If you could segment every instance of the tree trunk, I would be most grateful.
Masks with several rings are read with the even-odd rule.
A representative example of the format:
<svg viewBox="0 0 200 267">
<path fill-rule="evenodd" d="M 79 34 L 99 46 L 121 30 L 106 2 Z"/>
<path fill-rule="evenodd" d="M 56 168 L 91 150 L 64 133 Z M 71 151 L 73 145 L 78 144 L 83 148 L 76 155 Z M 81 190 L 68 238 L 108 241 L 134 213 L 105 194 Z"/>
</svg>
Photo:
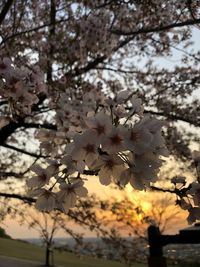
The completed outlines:
<svg viewBox="0 0 200 267">
<path fill-rule="evenodd" d="M 46 253 L 45 262 L 45 266 L 50 266 L 50 249 L 48 243 L 46 246 Z"/>
</svg>

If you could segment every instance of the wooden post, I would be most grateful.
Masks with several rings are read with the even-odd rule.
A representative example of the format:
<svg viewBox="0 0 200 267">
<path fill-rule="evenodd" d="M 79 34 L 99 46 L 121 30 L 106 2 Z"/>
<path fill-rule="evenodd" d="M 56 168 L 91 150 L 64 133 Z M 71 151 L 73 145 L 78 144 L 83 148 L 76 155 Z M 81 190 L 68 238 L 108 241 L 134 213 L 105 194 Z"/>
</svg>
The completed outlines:
<svg viewBox="0 0 200 267">
<path fill-rule="evenodd" d="M 161 238 L 161 234 L 159 228 L 155 226 L 149 226 L 148 231 L 149 249 L 150 255 L 148 259 L 148 267 L 167 267 L 166 259 L 167 258 L 163 257 L 162 245 Z"/>
<path fill-rule="evenodd" d="M 167 267 L 166 259 L 167 258 L 163 257 L 163 253 L 162 248 L 168 244 L 199 244 L 200 242 L 200 223 L 199 225 L 198 223 L 193 226 L 179 231 L 179 234 L 173 235 L 161 235 L 159 228 L 155 226 L 149 226 L 148 230 L 148 234 L 149 248 L 150 255 L 148 259 L 148 266 L 151 267 Z"/>
</svg>

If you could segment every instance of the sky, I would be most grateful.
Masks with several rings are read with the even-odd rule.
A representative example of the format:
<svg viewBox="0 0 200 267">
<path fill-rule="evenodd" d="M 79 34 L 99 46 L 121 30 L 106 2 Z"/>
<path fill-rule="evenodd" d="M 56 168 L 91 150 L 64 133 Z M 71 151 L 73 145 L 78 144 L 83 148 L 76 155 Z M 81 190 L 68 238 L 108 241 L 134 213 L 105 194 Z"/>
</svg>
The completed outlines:
<svg viewBox="0 0 200 267">
<path fill-rule="evenodd" d="M 148 210 L 152 209 L 152 205 L 155 205 L 155 199 L 159 200 L 160 196 L 163 201 L 167 196 L 157 193 L 152 194 L 151 192 L 137 191 L 133 190 L 131 186 L 126 187 L 126 190 L 120 191 L 122 190 L 117 190 L 112 188 L 106 187 L 100 184 L 97 177 L 93 177 L 93 181 L 88 182 L 88 187 L 89 192 L 96 193 L 96 195 L 105 200 L 110 199 L 110 200 L 116 197 L 118 201 L 122 200 L 125 196 L 134 203 L 141 203 L 144 210 L 148 213 Z M 6 231 L 12 238 L 20 239 L 33 238 L 40 238 L 40 233 L 34 229 L 30 229 L 28 225 L 25 221 L 22 225 L 20 225 L 18 216 L 14 219 L 8 216 L 7 216 L 2 226 Z M 174 225 L 174 221 L 171 222 L 167 228 L 166 234 L 173 234 L 177 233 L 179 229 L 182 229 L 188 226 L 186 219 L 187 217 L 187 212 L 180 210 L 180 215 Z M 66 222 L 72 229 L 79 233 L 84 233 L 84 237 L 93 237 L 96 235 L 89 230 L 73 223 Z M 54 237 L 69 237 L 63 230 L 59 230 Z M 36 216 L 34 210 L 30 208 L 29 212 L 32 216 Z M 30 221 L 30 219 L 27 215 L 27 220 Z"/>
<path fill-rule="evenodd" d="M 26 238 L 39 237 L 39 235 L 38 231 L 29 228 L 27 224 L 25 222 L 22 226 L 21 224 L 17 222 L 17 219 L 13 220 L 14 219 L 9 217 L 11 216 L 7 216 L 2 225 L 2 226 L 11 237 L 16 238 Z M 115 194 L 116 196 L 116 191 L 111 189 L 110 189 L 106 186 L 101 185 L 98 179 L 99 178 L 95 176 L 91 176 L 89 180 L 85 182 L 87 188 L 90 193 L 95 194 L 103 199 L 109 199 L 110 196 Z M 59 231 L 57 235 L 55 236 L 59 237 L 63 237 L 63 231 Z M 81 232 L 84 230 L 80 227 L 77 227 L 77 224 L 76 227 L 77 232 Z M 85 233 L 88 237 L 92 235 L 90 231 L 86 231 Z"/>
</svg>

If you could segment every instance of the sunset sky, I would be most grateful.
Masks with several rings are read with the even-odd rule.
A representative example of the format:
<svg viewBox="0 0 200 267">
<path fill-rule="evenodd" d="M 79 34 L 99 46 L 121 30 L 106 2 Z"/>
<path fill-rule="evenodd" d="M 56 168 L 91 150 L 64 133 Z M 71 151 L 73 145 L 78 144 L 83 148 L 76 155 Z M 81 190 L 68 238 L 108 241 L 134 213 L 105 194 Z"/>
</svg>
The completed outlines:
<svg viewBox="0 0 200 267">
<path fill-rule="evenodd" d="M 138 192 L 134 190 L 129 186 L 127 187 L 125 191 L 121 191 L 110 188 L 103 186 L 99 183 L 98 178 L 94 176 L 88 183 L 87 181 L 87 187 L 90 193 L 94 193 L 103 199 L 108 199 L 117 198 L 119 200 L 124 198 L 124 196 L 128 197 L 133 203 L 138 201 L 142 206 L 144 210 L 148 211 L 152 206 L 152 201 L 155 201 L 155 199 L 159 199 L 162 195 L 165 199 L 165 195 L 158 193 L 144 192 Z M 39 232 L 33 229 L 29 229 L 27 223 L 21 225 L 17 222 L 18 218 L 13 219 L 7 216 L 2 225 L 6 232 L 14 238 L 39 238 Z M 167 233 L 172 234 L 177 233 L 179 230 L 188 226 L 186 219 L 188 213 L 180 210 L 181 214 L 180 216 L 180 220 L 174 224 L 174 222 L 171 223 L 167 229 Z M 95 235 L 93 233 L 86 229 L 81 228 L 81 226 L 74 225 L 73 223 L 69 223 L 73 230 L 80 233 L 84 233 L 86 237 L 90 237 Z M 66 237 L 65 231 L 59 230 L 55 237 Z M 31 209 L 30 210 L 31 213 L 35 213 Z M 172 208 L 175 206 L 172 204 Z"/>
</svg>

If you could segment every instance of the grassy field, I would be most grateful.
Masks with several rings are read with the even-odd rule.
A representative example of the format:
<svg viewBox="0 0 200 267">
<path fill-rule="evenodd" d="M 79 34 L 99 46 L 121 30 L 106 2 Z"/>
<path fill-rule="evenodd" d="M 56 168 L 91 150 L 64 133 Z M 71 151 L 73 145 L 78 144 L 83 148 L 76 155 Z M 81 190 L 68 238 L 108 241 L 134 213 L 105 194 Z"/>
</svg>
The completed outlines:
<svg viewBox="0 0 200 267">
<path fill-rule="evenodd" d="M 33 261 L 37 261 L 38 262 L 38 266 L 44 263 L 45 252 L 43 248 L 30 244 L 18 241 L 0 238 L 0 255 L 22 259 Z M 80 259 L 78 257 L 71 253 L 55 251 L 54 254 L 54 259 L 55 265 L 59 266 L 68 267 L 123 267 L 127 267 L 127 265 L 121 264 L 117 262 L 97 259 L 95 259 L 91 257 L 86 257 L 86 256 Z M 146 267 L 146 265 L 140 264 L 134 264 L 133 267 Z"/>
</svg>

